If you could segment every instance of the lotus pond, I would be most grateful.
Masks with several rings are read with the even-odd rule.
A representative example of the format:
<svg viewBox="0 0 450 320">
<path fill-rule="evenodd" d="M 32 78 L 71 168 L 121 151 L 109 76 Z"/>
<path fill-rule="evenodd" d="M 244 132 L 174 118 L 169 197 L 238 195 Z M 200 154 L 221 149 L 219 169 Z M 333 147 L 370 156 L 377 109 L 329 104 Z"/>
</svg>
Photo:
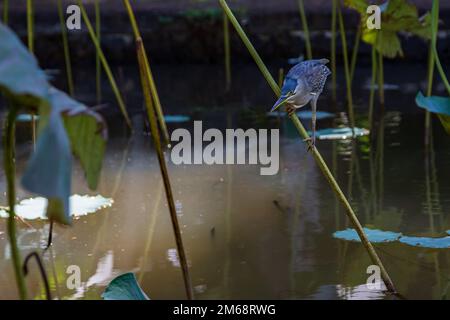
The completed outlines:
<svg viewBox="0 0 450 320">
<path fill-rule="evenodd" d="M 335 197 L 288 120 L 281 120 L 280 172 L 274 176 L 259 176 L 259 166 L 249 165 L 210 166 L 206 165 L 169 166 L 178 218 L 181 226 L 196 297 L 202 299 L 251 299 L 317 299 L 386 298 L 382 292 L 366 290 L 365 284 L 370 260 L 360 243 L 335 238 L 334 233 L 351 227 Z M 134 272 L 143 290 L 153 299 L 184 298 L 182 279 L 156 156 L 140 113 L 136 112 L 132 121 L 138 129 L 130 138 L 124 131 L 119 120 L 111 118 L 111 131 L 98 190 L 88 190 L 80 166 L 74 168 L 72 193 L 110 198 L 114 201 L 104 208 L 104 199 L 98 199 L 100 210 L 85 216 L 77 217 L 71 228 L 55 227 L 53 246 L 43 255 L 53 295 L 65 299 L 99 299 L 106 286 L 115 276 L 128 271 Z M 318 140 L 318 145 L 365 227 L 420 237 L 442 238 L 450 228 L 450 186 L 447 182 L 450 172 L 450 141 L 437 119 L 433 124 L 433 150 L 428 156 L 423 147 L 423 115 L 414 103 L 414 91 L 403 90 L 412 84 L 396 76 L 392 68 L 392 80 L 398 87 L 388 93 L 388 109 L 372 142 L 366 135 L 353 140 Z M 155 68 L 163 102 L 174 116 L 168 124 L 170 130 L 181 127 L 192 130 L 192 119 L 203 120 L 205 126 L 216 128 L 278 127 L 278 119 L 266 116 L 265 109 L 273 100 L 270 94 L 252 94 L 252 87 L 264 88 L 265 83 L 254 66 L 241 66 L 242 72 L 234 78 L 237 83 L 231 104 L 210 94 L 221 87 L 223 79 L 214 76 L 221 71 L 221 66 L 191 66 L 180 69 L 162 65 Z M 448 291 L 450 261 L 449 248 L 426 248 L 394 241 L 373 243 L 401 293 L 408 298 L 440 299 Z M 48 225 L 43 221 L 25 219 L 26 223 L 18 222 L 18 244 L 24 252 L 42 248 L 47 241 Z M 16 295 L 11 259 L 5 224 L 0 223 L 1 299 L 14 299 Z M 346 125 L 346 114 L 326 106 L 329 117 L 319 120 L 319 129 Z M 45 299 L 39 272 L 35 270 L 26 278 L 32 298 Z M 67 268 L 72 265 L 80 266 L 82 285 L 78 290 L 67 289 Z M 25 140 L 17 146 L 19 178 L 33 146 Z M 196 76 L 187 78 L 176 97 L 170 95 L 169 82 L 180 75 L 183 69 Z M 130 97 L 139 80 L 137 75 L 126 71 Z M 208 90 L 193 92 L 187 88 L 200 86 L 204 81 L 210 85 Z M 4 178 L 2 174 L 0 203 L 6 203 Z M 362 69 L 357 75 L 363 79 L 370 78 L 370 70 Z M 354 95 L 363 97 L 367 92 L 362 83 Z M 17 195 L 20 200 L 33 196 L 20 189 Z M 19 127 L 18 132 L 27 136 L 27 127 Z M 366 120 L 362 113 L 356 120 L 363 125 Z M 403 69 L 412 74 L 417 70 L 411 66 Z M 331 99 L 325 95 L 323 105 Z"/>
</svg>

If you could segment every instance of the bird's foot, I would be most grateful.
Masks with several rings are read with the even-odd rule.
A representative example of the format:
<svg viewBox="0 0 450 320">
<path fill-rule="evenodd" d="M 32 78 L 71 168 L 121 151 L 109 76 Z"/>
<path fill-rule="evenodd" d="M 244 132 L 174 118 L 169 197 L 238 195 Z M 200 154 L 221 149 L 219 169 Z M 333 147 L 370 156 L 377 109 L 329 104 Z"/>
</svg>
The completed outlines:
<svg viewBox="0 0 450 320">
<path fill-rule="evenodd" d="M 308 152 L 312 151 L 315 147 L 315 140 L 310 137 L 303 140 L 303 141 L 307 143 L 308 144 L 307 151 Z"/>
<path fill-rule="evenodd" d="M 291 105 L 289 105 L 286 107 L 286 111 L 288 115 L 289 116 L 290 116 L 295 112 L 296 108 Z"/>
</svg>

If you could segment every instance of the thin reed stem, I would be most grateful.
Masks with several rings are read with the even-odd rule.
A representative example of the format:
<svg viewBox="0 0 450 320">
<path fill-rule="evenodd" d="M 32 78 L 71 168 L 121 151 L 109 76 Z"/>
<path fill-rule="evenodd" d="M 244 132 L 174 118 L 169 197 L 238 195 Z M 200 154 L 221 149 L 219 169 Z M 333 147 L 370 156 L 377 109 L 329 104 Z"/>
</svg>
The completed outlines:
<svg viewBox="0 0 450 320">
<path fill-rule="evenodd" d="M 353 108 L 353 102 L 351 84 L 351 73 L 349 63 L 347 48 L 346 34 L 345 29 L 340 1 L 338 1 L 337 11 L 338 15 L 339 25 L 342 44 L 343 56 L 344 60 L 344 64 L 346 83 L 347 100 L 350 125 L 353 129 L 355 126 L 355 122 Z"/>
<path fill-rule="evenodd" d="M 359 24 L 357 30 L 356 35 L 355 33 L 354 46 L 352 52 L 351 64 L 350 69 L 350 82 L 353 83 L 354 75 L 356 66 L 357 58 L 359 47 L 362 32 L 362 28 L 361 24 Z"/>
<path fill-rule="evenodd" d="M 192 300 L 194 297 L 189 271 L 187 259 L 185 252 L 180 229 L 174 200 L 167 168 L 161 144 L 158 127 L 157 120 L 155 113 L 153 101 L 151 95 L 150 81 L 148 76 L 145 59 L 145 53 L 142 41 L 139 37 L 136 42 L 141 79 L 144 96 L 151 129 L 151 135 L 156 149 L 162 177 L 163 179 L 167 201 L 169 208 L 178 254 L 182 270 L 185 289 L 188 300 Z"/>
<path fill-rule="evenodd" d="M 27 34 L 28 48 L 30 52 L 34 53 L 34 23 L 33 0 L 27 0 L 26 5 L 27 11 Z"/>
<path fill-rule="evenodd" d="M 229 26 L 229 22 L 225 14 L 223 16 L 223 23 L 224 45 L 224 57 L 225 61 L 224 62 L 225 69 L 226 87 L 227 92 L 231 87 L 231 58 L 230 47 Z"/>
<path fill-rule="evenodd" d="M 312 50 L 311 46 L 309 30 L 305 11 L 304 6 L 304 1 L 302 0 L 298 0 L 298 5 L 304 34 L 305 42 L 307 59 L 312 59 Z"/>
<path fill-rule="evenodd" d="M 371 54 L 372 60 L 372 74 L 370 86 L 369 108 L 369 113 L 368 117 L 369 121 L 369 129 L 371 130 L 373 126 L 374 119 L 373 118 L 374 111 L 375 89 L 376 82 L 377 76 L 377 54 L 376 50 L 374 46 L 372 46 Z"/>
<path fill-rule="evenodd" d="M 101 74 L 102 72 L 100 57 L 97 50 L 96 57 L 96 89 L 97 103 L 100 104 L 102 100 Z M 101 19 L 100 4 L 100 0 L 95 0 L 94 4 L 95 12 L 95 25 L 96 35 L 99 43 L 101 44 Z"/>
<path fill-rule="evenodd" d="M 8 25 L 9 21 L 9 0 L 3 0 L 3 23 L 6 25 Z"/>
<path fill-rule="evenodd" d="M 326 164 L 317 148 L 313 147 L 310 149 L 317 164 L 333 190 L 345 208 L 347 216 L 353 225 L 357 232 L 372 261 L 380 267 L 382 277 L 387 289 L 391 292 L 397 292 L 391 279 L 383 265 L 374 248 L 368 239 L 358 219 L 351 206 Z M 226 2 L 225 0 L 219 0 L 219 2 L 225 12 L 246 46 L 260 69 L 261 70 L 267 70 L 259 55 L 240 26 Z M 290 118 L 302 138 L 305 140 L 310 138 L 306 130 L 295 113 L 291 114 Z M 268 71 L 263 73 L 266 80 L 275 93 L 276 97 L 279 97 L 281 93 L 281 89 Z"/>
<path fill-rule="evenodd" d="M 439 19 L 439 0 L 433 0 L 432 13 L 432 50 L 433 50 L 436 67 L 440 75 L 445 87 L 448 92 L 449 96 L 450 94 L 450 84 L 446 76 L 439 57 L 437 50 L 437 35 Z"/>
<path fill-rule="evenodd" d="M 15 123 L 17 115 L 17 110 L 15 106 L 9 110 L 5 124 L 3 141 L 4 145 L 4 169 L 7 185 L 7 193 L 9 218 L 8 216 L 7 226 L 9 241 L 11 248 L 11 256 L 15 273 L 15 276 L 20 299 L 25 300 L 27 299 L 27 290 L 21 263 L 20 251 L 17 243 L 15 211 L 16 192 L 15 185 L 15 175 L 16 171 L 15 162 Z"/>
<path fill-rule="evenodd" d="M 145 68 L 149 82 L 151 93 L 152 99 L 154 104 L 159 125 L 163 135 L 166 146 L 170 146 L 170 140 L 168 131 L 167 126 L 165 122 L 164 115 L 161 104 L 159 96 L 154 79 L 151 69 L 148 57 L 146 53 L 144 44 L 142 43 L 144 50 L 143 52 L 144 56 Z M 135 40 L 142 39 L 137 23 L 134 13 L 130 4 L 129 0 L 122 0 L 127 10 L 132 27 L 135 38 Z"/>
<path fill-rule="evenodd" d="M 384 112 L 385 99 L 384 86 L 384 58 L 382 52 L 378 52 L 378 84 L 379 100 L 381 108 L 381 111 Z"/>
<path fill-rule="evenodd" d="M 432 44 L 430 44 L 428 60 L 427 85 L 427 95 L 429 98 L 432 94 L 433 83 L 434 73 L 434 64 L 435 66 Z M 424 142 L 426 147 L 428 147 L 430 140 L 431 118 L 431 113 L 427 110 L 426 109 L 425 116 L 425 133 Z"/>
<path fill-rule="evenodd" d="M 336 103 L 337 99 L 336 95 L 337 85 L 336 51 L 336 28 L 337 4 L 337 0 L 332 0 L 332 11 L 331 34 L 331 67 L 332 75 L 331 73 L 332 81 L 332 99 L 333 103 Z"/>
<path fill-rule="evenodd" d="M 82 16 L 85 23 L 87 27 L 92 41 L 95 46 L 104 70 L 108 77 L 109 81 L 114 93 L 118 104 L 122 114 L 127 124 L 130 129 L 132 128 L 131 122 L 123 99 L 113 75 L 113 74 L 101 48 L 100 44 L 98 40 L 95 32 L 88 16 L 85 8 L 81 0 L 78 0 L 77 2 L 81 10 Z"/>
<path fill-rule="evenodd" d="M 26 4 L 27 24 L 27 34 L 28 48 L 31 53 L 34 53 L 34 15 L 33 0 L 27 0 Z M 31 112 L 32 137 L 33 147 L 35 146 L 36 140 L 36 121 L 34 112 Z"/>
<path fill-rule="evenodd" d="M 64 14 L 62 0 L 57 1 L 59 20 L 60 20 L 61 32 L 63 44 L 64 55 L 68 88 L 70 96 L 74 97 L 75 93 L 74 85 L 72 68 L 70 51 L 69 46 L 68 35 L 66 27 Z"/>
</svg>

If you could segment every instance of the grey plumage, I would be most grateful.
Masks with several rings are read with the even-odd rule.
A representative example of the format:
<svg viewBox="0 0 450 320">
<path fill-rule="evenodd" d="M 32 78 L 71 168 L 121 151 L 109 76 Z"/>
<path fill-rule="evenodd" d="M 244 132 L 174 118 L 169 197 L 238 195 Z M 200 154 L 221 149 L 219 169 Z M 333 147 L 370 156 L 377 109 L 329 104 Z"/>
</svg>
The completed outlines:
<svg viewBox="0 0 450 320">
<path fill-rule="evenodd" d="M 303 79 L 305 83 L 308 87 L 308 91 L 312 93 L 319 94 L 322 92 L 327 78 L 332 73 L 326 65 L 329 61 L 328 59 L 320 59 L 316 60 L 308 60 L 301 62 L 293 67 L 288 73 L 286 78 L 300 79 L 299 78 Z"/>
<path fill-rule="evenodd" d="M 288 73 L 285 78 L 281 92 L 281 96 L 272 108 L 272 111 L 276 110 L 281 104 L 286 104 L 289 115 L 296 109 L 300 108 L 311 102 L 312 112 L 312 128 L 313 134 L 312 141 L 312 145 L 315 145 L 316 113 L 316 109 L 317 101 L 324 87 L 326 81 L 331 72 L 326 65 L 329 61 L 328 59 L 319 59 L 315 60 L 308 60 L 301 62 L 293 67 Z"/>
</svg>

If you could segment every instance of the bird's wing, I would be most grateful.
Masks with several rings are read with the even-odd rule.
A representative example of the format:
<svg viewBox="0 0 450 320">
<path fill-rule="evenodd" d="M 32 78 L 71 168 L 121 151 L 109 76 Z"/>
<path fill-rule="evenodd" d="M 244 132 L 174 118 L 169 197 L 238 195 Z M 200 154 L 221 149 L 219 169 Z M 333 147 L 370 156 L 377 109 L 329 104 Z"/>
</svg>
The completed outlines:
<svg viewBox="0 0 450 320">
<path fill-rule="evenodd" d="M 283 85 L 281 91 L 281 97 L 287 97 L 290 93 L 294 93 L 298 83 L 297 79 L 286 77 L 283 83 Z"/>
<path fill-rule="evenodd" d="M 323 89 L 328 76 L 332 73 L 331 72 L 328 67 L 323 64 L 315 63 L 316 64 L 311 64 L 303 68 L 301 77 L 307 86 L 310 93 L 320 94 Z"/>
</svg>

